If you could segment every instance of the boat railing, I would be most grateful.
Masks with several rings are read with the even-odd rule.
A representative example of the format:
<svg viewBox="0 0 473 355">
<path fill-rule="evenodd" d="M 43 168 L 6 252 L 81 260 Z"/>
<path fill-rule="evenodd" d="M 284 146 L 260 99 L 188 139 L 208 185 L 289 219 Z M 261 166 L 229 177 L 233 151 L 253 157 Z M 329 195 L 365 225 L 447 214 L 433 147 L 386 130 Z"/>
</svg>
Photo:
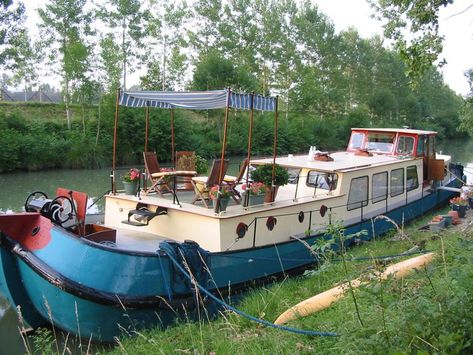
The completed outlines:
<svg viewBox="0 0 473 355">
<path fill-rule="evenodd" d="M 271 214 L 271 216 L 257 216 L 248 224 L 247 229 L 248 231 L 253 226 L 253 247 L 256 247 L 257 235 L 257 229 L 258 221 L 265 220 L 269 230 L 273 230 L 271 226 L 277 218 L 295 216 L 302 224 L 308 214 L 307 228 L 304 237 L 310 237 L 314 235 L 312 229 L 313 225 L 313 221 L 317 213 L 324 217 L 326 214 L 328 218 L 328 225 L 332 225 L 334 217 L 337 215 L 336 210 L 347 209 L 349 205 L 347 202 L 342 204 L 334 205 L 329 207 L 323 205 L 319 208 L 296 212 L 275 214 Z M 418 193 L 422 199 L 426 194 L 420 182 L 419 187 L 421 187 L 419 192 L 418 188 L 410 190 L 405 185 L 402 193 L 394 197 L 398 198 L 403 195 L 403 199 L 398 200 L 402 205 L 398 204 L 390 208 L 389 205 L 392 199 L 387 189 L 383 200 L 379 200 L 380 196 L 372 197 L 362 201 L 354 202 L 360 204 L 358 217 L 355 216 L 349 221 L 353 224 L 366 222 L 374 217 L 373 212 L 377 215 L 387 213 L 392 210 L 412 203 L 408 197 Z M 372 208 L 368 209 L 367 206 L 383 201 L 384 203 L 382 210 L 377 209 L 375 212 Z M 315 234 L 321 234 L 320 229 Z M 269 223 L 269 219 L 273 219 L 273 222 Z M 373 200 L 377 198 L 377 202 Z"/>
</svg>

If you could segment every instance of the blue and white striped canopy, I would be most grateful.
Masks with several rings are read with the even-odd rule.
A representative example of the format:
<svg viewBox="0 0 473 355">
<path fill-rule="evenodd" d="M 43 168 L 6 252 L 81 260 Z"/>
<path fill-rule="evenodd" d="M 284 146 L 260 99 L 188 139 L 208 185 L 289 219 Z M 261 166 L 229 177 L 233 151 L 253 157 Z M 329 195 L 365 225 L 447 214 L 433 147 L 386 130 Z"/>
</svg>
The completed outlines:
<svg viewBox="0 0 473 355">
<path fill-rule="evenodd" d="M 134 107 L 152 107 L 169 109 L 173 108 L 190 109 L 198 110 L 201 109 L 213 109 L 226 108 L 227 102 L 227 95 L 230 93 L 229 107 L 237 109 L 251 109 L 251 94 L 240 94 L 225 90 L 217 90 L 213 91 L 191 92 L 174 92 L 152 91 L 125 91 L 120 93 L 119 103 L 121 106 Z M 275 111 L 276 107 L 276 99 L 272 97 L 266 97 L 259 95 L 254 95 L 254 109 L 262 111 Z"/>
</svg>

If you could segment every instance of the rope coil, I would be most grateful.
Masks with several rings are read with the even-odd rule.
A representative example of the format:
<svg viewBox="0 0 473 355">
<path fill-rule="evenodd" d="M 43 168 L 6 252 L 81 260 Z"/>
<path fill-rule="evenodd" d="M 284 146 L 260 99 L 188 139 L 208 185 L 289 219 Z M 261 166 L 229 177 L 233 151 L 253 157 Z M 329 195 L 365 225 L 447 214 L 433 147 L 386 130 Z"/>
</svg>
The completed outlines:
<svg viewBox="0 0 473 355">
<path fill-rule="evenodd" d="M 175 258 L 172 254 L 168 254 L 168 256 L 176 268 L 191 282 L 202 292 L 218 304 L 231 311 L 250 320 L 265 326 L 298 334 L 313 336 L 334 337 L 339 335 L 337 333 L 306 330 L 299 329 L 281 325 L 277 325 L 265 320 L 260 319 L 250 315 L 232 306 L 221 300 L 215 296 L 191 277 L 191 276 Z"/>
</svg>

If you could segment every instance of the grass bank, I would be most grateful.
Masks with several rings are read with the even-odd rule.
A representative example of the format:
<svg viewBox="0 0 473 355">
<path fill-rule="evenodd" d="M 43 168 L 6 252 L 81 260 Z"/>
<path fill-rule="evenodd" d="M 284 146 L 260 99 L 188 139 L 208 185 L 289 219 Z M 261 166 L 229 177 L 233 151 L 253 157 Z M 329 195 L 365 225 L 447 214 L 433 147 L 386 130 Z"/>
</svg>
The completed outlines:
<svg viewBox="0 0 473 355">
<path fill-rule="evenodd" d="M 473 349 L 473 232 L 467 228 L 469 220 L 458 227 L 448 229 L 436 234 L 418 230 L 419 225 L 427 223 L 425 219 L 407 229 L 407 238 L 393 241 L 393 234 L 348 250 L 346 258 L 369 257 L 400 253 L 410 249 L 414 243 L 436 252 L 437 258 L 426 269 L 420 270 L 401 280 L 389 279 L 383 282 L 375 278 L 367 285 L 354 290 L 354 297 L 348 294 L 329 308 L 313 315 L 290 322 L 289 326 L 302 329 L 337 333 L 338 337 L 309 337 L 263 327 L 231 312 L 223 312 L 217 320 L 183 324 L 164 330 L 151 330 L 140 332 L 131 337 L 121 337 L 118 347 L 103 353 L 112 354 L 145 354 L 194 353 L 205 354 L 320 353 L 378 353 L 387 352 L 470 353 Z M 353 279 L 383 266 L 373 260 L 347 262 L 347 271 L 341 262 L 328 260 L 321 268 L 301 277 L 286 280 L 268 287 L 253 290 L 237 307 L 259 318 L 273 321 L 286 309 L 299 302 L 334 286 L 347 278 Z M 359 318 L 356 310 L 354 298 L 357 303 Z"/>
</svg>

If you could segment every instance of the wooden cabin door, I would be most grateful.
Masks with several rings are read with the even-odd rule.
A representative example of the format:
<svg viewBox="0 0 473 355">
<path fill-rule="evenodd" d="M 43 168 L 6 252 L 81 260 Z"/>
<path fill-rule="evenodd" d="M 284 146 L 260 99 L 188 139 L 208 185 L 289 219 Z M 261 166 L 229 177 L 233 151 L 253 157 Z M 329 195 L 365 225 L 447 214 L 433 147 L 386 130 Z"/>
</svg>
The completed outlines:
<svg viewBox="0 0 473 355">
<path fill-rule="evenodd" d="M 424 174 L 426 173 L 427 180 L 435 180 L 439 181 L 443 180 L 444 176 L 444 161 L 440 159 L 436 159 L 435 146 L 435 135 L 430 135 L 428 136 L 424 136 Z"/>
</svg>

